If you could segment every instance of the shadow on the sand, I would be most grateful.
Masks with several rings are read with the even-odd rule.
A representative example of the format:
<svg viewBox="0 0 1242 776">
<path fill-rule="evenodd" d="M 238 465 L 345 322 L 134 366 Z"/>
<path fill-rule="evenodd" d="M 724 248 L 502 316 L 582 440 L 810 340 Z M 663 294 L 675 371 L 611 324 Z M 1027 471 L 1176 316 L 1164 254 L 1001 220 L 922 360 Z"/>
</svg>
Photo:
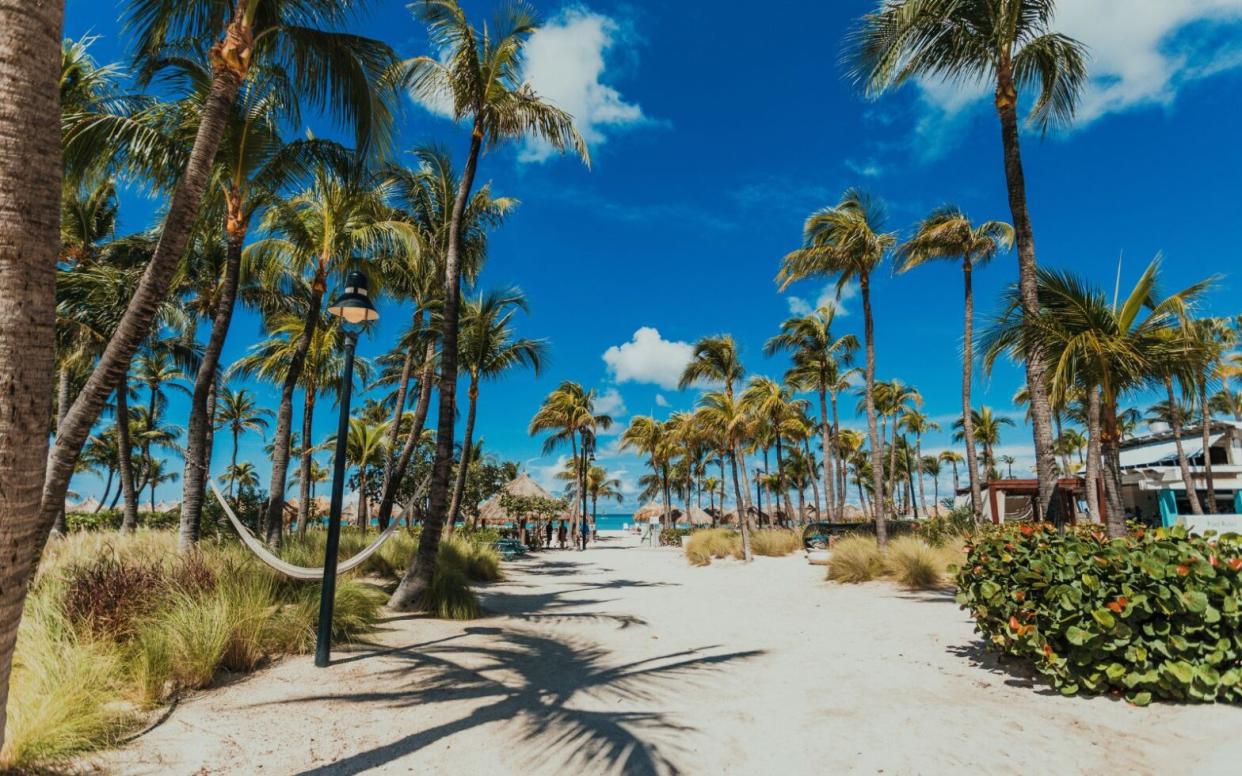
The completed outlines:
<svg viewBox="0 0 1242 776">
<path fill-rule="evenodd" d="M 1041 680 L 1036 672 L 1028 666 L 1015 658 L 989 650 L 983 641 L 973 641 L 967 644 L 950 645 L 946 648 L 948 652 L 958 657 L 967 659 L 972 667 L 982 669 L 994 675 L 1005 677 L 1004 684 L 1025 689 L 1030 689 L 1039 694 L 1060 696 L 1056 690 Z"/>
<path fill-rule="evenodd" d="M 718 647 L 704 647 L 618 665 L 608 664 L 609 653 L 598 645 L 567 638 L 550 639 L 533 633 L 488 627 L 469 627 L 462 636 L 389 650 L 387 656 L 398 663 L 389 670 L 384 692 L 332 693 L 287 699 L 285 703 L 329 701 L 379 705 L 384 710 L 455 702 L 465 704 L 460 715 L 433 727 L 411 733 L 389 743 L 304 772 L 318 776 L 344 776 L 377 768 L 454 735 L 487 725 L 495 725 L 491 740 L 498 757 L 515 758 L 519 770 L 608 772 L 632 774 L 664 774 L 680 772 L 671 755 L 694 729 L 663 711 L 596 711 L 620 703 L 651 705 L 691 688 L 697 678 L 732 663 L 762 655 L 762 651 L 712 653 Z"/>
</svg>

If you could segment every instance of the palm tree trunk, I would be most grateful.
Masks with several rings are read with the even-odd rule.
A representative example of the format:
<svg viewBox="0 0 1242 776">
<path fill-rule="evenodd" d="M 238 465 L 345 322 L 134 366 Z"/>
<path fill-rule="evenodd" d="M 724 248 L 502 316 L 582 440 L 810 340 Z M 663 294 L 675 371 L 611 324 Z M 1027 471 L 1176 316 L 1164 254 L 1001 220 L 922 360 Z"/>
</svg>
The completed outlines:
<svg viewBox="0 0 1242 776">
<path fill-rule="evenodd" d="M 1121 477 L 1119 463 L 1119 449 L 1120 435 L 1117 422 L 1117 409 L 1115 400 L 1109 400 L 1102 405 L 1101 461 L 1107 507 L 1106 527 L 1108 535 L 1114 538 L 1126 536 L 1125 516 L 1121 492 Z"/>
<path fill-rule="evenodd" d="M 1210 436 L 1211 416 L 1206 386 L 1206 379 L 1201 379 L 1199 386 L 1199 392 L 1202 426 L 1202 445 L 1204 461 L 1204 472 L 1206 484 L 1206 509 L 1209 514 L 1215 514 L 1217 510 L 1212 465 L 1209 446 L 1211 442 Z"/>
<path fill-rule="evenodd" d="M 778 432 L 776 439 L 777 485 L 779 491 L 782 499 L 786 514 L 786 519 L 793 520 L 793 507 L 784 479 L 784 471 L 781 436 Z"/>
<path fill-rule="evenodd" d="M 819 389 L 819 397 L 821 428 L 821 442 L 824 453 L 823 478 L 825 491 L 825 507 L 827 520 L 835 522 L 838 518 L 836 506 L 835 471 L 832 463 L 835 456 L 827 404 L 827 390 L 825 385 L 821 382 Z M 815 495 L 817 506 L 818 504 L 818 494 Z M 808 442 L 807 451 L 811 451 Z M 812 480 L 816 479 L 812 471 Z"/>
<path fill-rule="evenodd" d="M 749 530 L 747 521 L 747 517 L 739 505 L 738 512 L 738 521 L 742 539 L 744 562 L 749 563 L 752 559 Z M 739 477 L 738 468 L 738 455 L 735 447 L 730 450 L 730 458 L 736 499 L 740 505 L 742 501 L 742 488 Z"/>
<path fill-rule="evenodd" d="M 132 357 L 149 332 L 157 310 L 166 298 L 175 269 L 183 254 L 206 187 L 227 120 L 246 72 L 232 70 L 228 63 L 241 61 L 239 53 L 253 47 L 253 36 L 243 19 L 250 0 L 238 0 L 236 20 L 230 24 L 228 34 L 212 48 L 212 84 L 186 167 L 170 198 L 159 240 L 124 314 L 97 365 L 59 428 L 49 460 L 43 488 L 42 511 L 48 528 L 64 499 L 78 456 L 110 393 L 127 371 Z"/>
<path fill-rule="evenodd" d="M 63 420 L 67 412 L 70 401 L 70 370 L 63 366 L 58 370 L 57 391 L 57 428 Z M 66 517 L 65 508 L 62 502 L 52 527 L 54 533 L 63 535 L 66 531 Z"/>
<path fill-rule="evenodd" d="M 1093 521 L 1100 522 L 1099 486 L 1101 450 L 1101 405 L 1100 388 L 1093 386 L 1089 389 L 1087 421 L 1088 429 L 1088 445 L 1085 471 L 1084 476 L 1087 506 Z"/>
<path fill-rule="evenodd" d="M 818 478 L 814 475 L 817 464 L 810 443 L 810 436 L 804 438 L 804 450 L 807 457 L 809 469 L 808 476 L 812 490 L 812 494 L 817 510 L 820 502 L 820 493 L 818 483 Z M 835 495 L 825 494 L 824 504 L 830 520 L 834 520 L 836 513 L 834 506 Z M 831 472 L 826 453 L 823 463 L 823 470 L 826 484 L 830 484 L 834 476 Z M 806 515 L 802 514 L 800 519 Z"/>
<path fill-rule="evenodd" d="M 305 535 L 310 518 L 312 498 L 311 491 L 311 472 L 313 460 L 313 419 L 317 396 L 317 387 L 309 384 L 304 392 L 304 408 L 301 433 L 302 449 L 299 472 L 298 534 Z"/>
<path fill-rule="evenodd" d="M 208 442 L 212 418 L 208 410 L 208 398 L 214 387 L 221 354 L 226 340 L 234 311 L 245 232 L 244 223 L 227 230 L 227 254 L 219 297 L 215 303 L 211 331 L 196 374 L 188 423 L 179 532 L 179 550 L 185 552 L 198 543 L 201 531 L 201 517 L 206 481 L 210 474 L 210 454 Z M 229 227 L 240 221 L 237 210 L 241 207 L 235 188 L 229 198 L 230 212 Z"/>
<path fill-rule="evenodd" d="M 235 427 L 232 430 L 232 453 L 231 457 L 229 490 L 228 495 L 231 502 L 234 497 L 234 486 L 236 481 L 237 465 L 237 460 L 239 444 L 239 429 Z"/>
<path fill-rule="evenodd" d="M 868 273 L 861 273 L 860 278 L 860 288 L 864 313 L 865 355 L 866 413 L 871 450 L 873 486 L 875 490 L 875 526 L 878 546 L 882 549 L 886 547 L 887 539 L 883 501 L 883 477 L 884 471 L 881 445 L 878 433 L 874 391 L 875 377 L 874 329 L 870 296 L 870 279 Z"/>
<path fill-rule="evenodd" d="M 51 418 L 55 356 L 54 325 L 54 291 L 62 169 L 58 93 L 64 0 L 37 3 L 0 3 L 0 141 L 0 540 L 5 561 L 0 567 L 0 743 L 4 740 L 12 659 L 28 586 L 55 519 L 62 509 L 73 466 L 69 467 L 50 510 L 41 507 L 40 486 L 44 479 L 48 448 L 47 419 Z"/>
<path fill-rule="evenodd" d="M 106 502 L 111 491 L 115 471 L 115 467 L 108 467 L 107 472 L 107 476 L 104 490 L 102 496 L 92 514 L 96 514 L 100 512 Z"/>
<path fill-rule="evenodd" d="M 960 483 L 959 474 L 956 460 L 951 461 L 953 475 L 954 489 L 954 496 L 956 497 L 957 493 L 960 489 Z"/>
<path fill-rule="evenodd" d="M 358 466 L 359 477 L 358 504 L 358 527 L 364 529 L 368 528 L 367 499 L 366 494 L 367 484 L 367 480 L 365 472 L 366 467 L 364 462 Z"/>
<path fill-rule="evenodd" d="M 464 428 L 461 459 L 454 484 L 446 525 L 450 529 L 460 509 L 469 466 L 468 464 L 471 453 L 474 428 L 475 424 L 479 385 L 478 377 L 472 374 L 468 394 L 468 406 L 466 423 Z"/>
<path fill-rule="evenodd" d="M 414 344 L 407 349 L 404 357 L 401 375 L 399 381 L 392 423 L 389 429 L 383 479 L 382 493 L 387 493 L 398 453 L 397 443 L 399 436 L 401 423 L 408 395 L 409 383 L 412 375 L 414 359 Z M 417 328 L 422 329 L 423 311 L 420 307 L 415 319 Z"/>
<path fill-rule="evenodd" d="M 273 455 L 269 491 L 269 499 L 264 523 L 265 541 L 276 547 L 280 543 L 284 520 L 283 516 L 284 498 L 290 453 L 290 443 L 294 394 L 301 379 L 306 357 L 317 330 L 321 314 L 322 297 L 326 289 L 323 277 L 316 277 L 312 284 L 312 290 L 304 325 L 290 360 L 282 387 L 273 444 Z"/>
<path fill-rule="evenodd" d="M 1165 377 L 1165 385 L 1168 397 L 1171 428 L 1173 432 L 1179 467 L 1190 508 L 1194 515 L 1202 515 L 1203 511 L 1198 498 L 1193 478 L 1190 471 L 1182 440 L 1182 425 L 1180 407 L 1174 393 L 1172 377 Z"/>
<path fill-rule="evenodd" d="M 924 477 L 923 460 L 921 452 L 921 434 L 916 434 L 916 464 L 918 483 L 918 490 L 919 500 L 922 510 L 925 515 L 929 515 L 925 497 L 925 484 Z"/>
<path fill-rule="evenodd" d="M 429 498 L 429 508 L 417 551 L 389 604 L 397 610 L 408 610 L 416 607 L 434 572 L 443 522 L 448 500 L 454 437 L 455 405 L 458 365 L 458 345 L 460 286 L 460 247 L 463 215 L 473 187 L 483 136 L 481 125 L 477 117 L 472 131 L 470 148 L 452 210 L 444 266 L 444 287 L 436 447 Z"/>
<path fill-rule="evenodd" d="M 837 393 L 834 391 L 830 394 L 833 429 L 832 437 L 834 450 L 833 455 L 837 470 L 837 511 L 838 519 L 844 520 L 844 510 L 847 498 L 847 464 L 839 447 L 840 439 L 840 431 Z"/>
<path fill-rule="evenodd" d="M 1009 201 L 1018 252 L 1020 297 L 1025 320 L 1034 322 L 1040 313 L 1036 260 L 1033 230 L 1028 210 L 1016 107 L 1017 94 L 1013 78 L 1011 61 L 1006 56 L 997 63 L 997 84 L 995 102 L 1001 126 L 1004 163 Z M 1036 336 L 1024 337 L 1026 379 L 1029 394 L 1039 491 L 1038 517 L 1046 521 L 1054 517 L 1047 512 L 1053 507 L 1053 497 L 1056 485 L 1055 460 L 1052 448 L 1051 409 L 1046 382 L 1044 355 L 1039 349 Z"/>
<path fill-rule="evenodd" d="M 899 490 L 899 473 L 897 469 L 897 455 L 898 447 L 897 443 L 898 435 L 898 418 L 894 413 L 892 428 L 892 434 L 889 452 L 889 478 L 888 482 L 889 490 L 889 496 L 895 507 Z"/>
<path fill-rule="evenodd" d="M 136 530 L 138 522 L 138 500 L 136 494 L 132 461 L 132 446 L 129 425 L 128 391 L 127 378 L 122 380 L 116 391 L 116 422 L 118 445 L 118 468 L 120 472 L 121 489 L 124 499 L 122 530 L 130 532 Z"/>
<path fill-rule="evenodd" d="M 415 409 L 412 425 L 390 479 L 384 490 L 377 517 L 381 530 L 386 530 L 400 485 L 404 478 L 410 461 L 421 437 L 430 406 L 430 400 L 434 379 L 434 367 L 435 345 L 434 341 L 426 344 L 423 365 L 418 380 L 419 394 Z"/>
<path fill-rule="evenodd" d="M 969 476 L 971 505 L 972 513 L 976 522 L 982 521 L 982 490 L 979 479 L 974 434 L 971 397 L 973 380 L 973 301 L 972 260 L 966 257 L 963 262 L 964 282 L 964 306 L 963 347 L 962 418 L 966 463 Z M 955 464 L 955 492 L 957 487 Z"/>
</svg>

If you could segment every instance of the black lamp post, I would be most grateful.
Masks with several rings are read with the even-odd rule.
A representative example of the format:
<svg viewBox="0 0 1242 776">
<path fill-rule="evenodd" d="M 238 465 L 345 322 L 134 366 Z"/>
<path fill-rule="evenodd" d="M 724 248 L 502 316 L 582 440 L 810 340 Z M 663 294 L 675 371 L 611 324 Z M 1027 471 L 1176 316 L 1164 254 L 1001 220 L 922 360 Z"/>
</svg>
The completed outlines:
<svg viewBox="0 0 1242 776">
<path fill-rule="evenodd" d="M 345 339 L 345 363 L 339 391 L 340 410 L 336 442 L 327 539 L 315 654 L 315 666 L 326 667 L 330 661 L 331 637 L 344 484 L 346 452 L 357 333 L 356 326 L 379 319 L 378 313 L 370 299 L 367 278 L 362 272 L 352 272 L 347 277 L 345 290 L 328 308 L 328 312 L 342 318 L 342 329 Z"/>
</svg>

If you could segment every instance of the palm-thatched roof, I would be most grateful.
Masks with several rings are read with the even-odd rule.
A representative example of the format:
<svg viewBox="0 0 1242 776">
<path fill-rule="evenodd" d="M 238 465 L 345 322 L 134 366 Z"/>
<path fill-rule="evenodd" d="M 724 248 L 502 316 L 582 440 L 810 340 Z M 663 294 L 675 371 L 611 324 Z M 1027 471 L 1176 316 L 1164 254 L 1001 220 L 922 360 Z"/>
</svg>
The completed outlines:
<svg viewBox="0 0 1242 776">
<path fill-rule="evenodd" d="M 479 519 L 486 524 L 503 524 L 514 519 L 501 505 L 500 501 L 503 494 L 507 494 L 515 496 L 555 499 L 550 493 L 531 478 L 528 473 L 522 472 L 514 479 L 502 487 L 500 491 L 482 504 L 479 509 Z M 554 519 L 570 518 L 570 513 L 566 512 Z"/>
<path fill-rule="evenodd" d="M 713 521 L 712 517 L 704 510 L 696 506 L 691 506 L 689 510 L 688 521 L 693 526 L 697 526 L 710 525 Z"/>
<path fill-rule="evenodd" d="M 665 513 L 662 505 L 653 502 L 640 507 L 634 514 L 633 518 L 635 522 L 646 522 L 655 519 L 657 520 Z"/>
</svg>

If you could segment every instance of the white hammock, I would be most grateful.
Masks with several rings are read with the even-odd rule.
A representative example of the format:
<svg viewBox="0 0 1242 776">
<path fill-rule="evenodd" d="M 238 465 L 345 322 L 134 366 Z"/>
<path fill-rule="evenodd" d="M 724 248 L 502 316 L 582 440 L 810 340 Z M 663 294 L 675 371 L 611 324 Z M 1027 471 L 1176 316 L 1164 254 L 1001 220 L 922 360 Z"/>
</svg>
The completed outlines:
<svg viewBox="0 0 1242 776">
<path fill-rule="evenodd" d="M 266 546 L 252 534 L 246 526 L 238 519 L 213 480 L 208 481 L 217 499 L 245 546 L 269 567 L 292 578 L 307 581 L 322 580 L 324 571 L 323 567 L 306 567 L 293 565 L 281 559 L 268 550 Z M 358 567 L 369 557 L 375 553 L 396 530 L 400 519 L 405 514 L 403 510 L 391 520 L 387 529 L 368 546 L 351 558 L 337 565 L 337 575 L 343 574 Z"/>
</svg>

